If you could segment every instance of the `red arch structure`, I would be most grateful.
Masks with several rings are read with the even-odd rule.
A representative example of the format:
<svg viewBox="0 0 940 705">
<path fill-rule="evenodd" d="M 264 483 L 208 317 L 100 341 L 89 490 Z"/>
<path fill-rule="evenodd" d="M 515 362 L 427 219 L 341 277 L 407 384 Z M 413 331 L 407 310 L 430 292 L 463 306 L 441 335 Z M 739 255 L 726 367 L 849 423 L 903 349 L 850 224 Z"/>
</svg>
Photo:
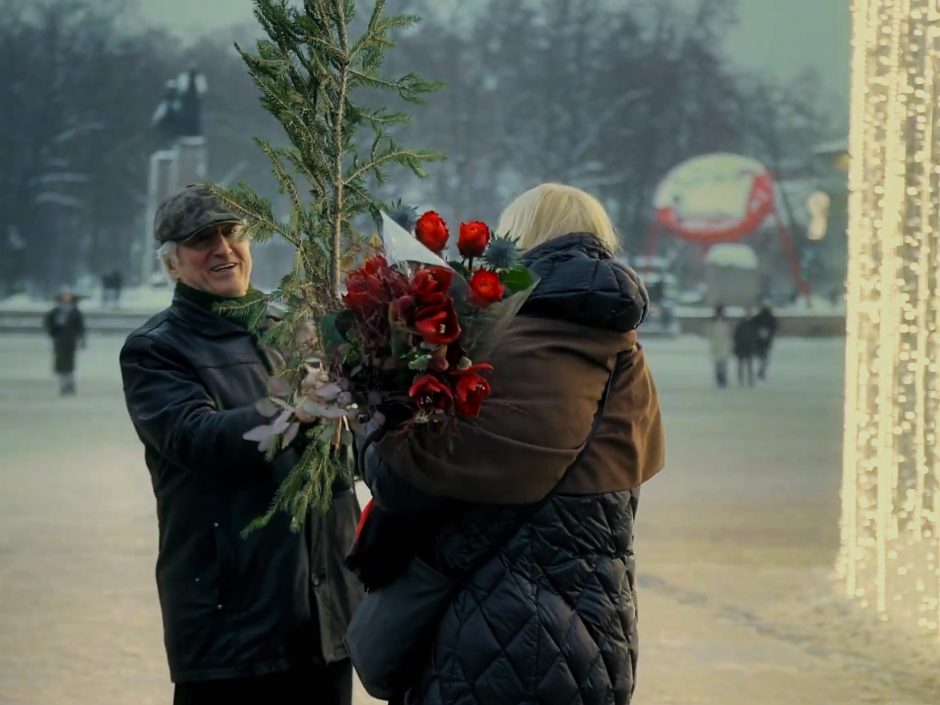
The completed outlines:
<svg viewBox="0 0 940 705">
<path fill-rule="evenodd" d="M 808 296 L 810 291 L 809 284 L 803 278 L 792 236 L 782 219 L 776 205 L 774 180 L 770 172 L 759 161 L 731 153 L 714 153 L 693 158 L 677 165 L 659 183 L 654 198 L 656 217 L 647 236 L 647 255 L 655 254 L 662 232 L 696 244 L 704 250 L 715 244 L 740 241 L 757 231 L 768 217 L 772 216 L 795 283 L 801 293 Z"/>
</svg>

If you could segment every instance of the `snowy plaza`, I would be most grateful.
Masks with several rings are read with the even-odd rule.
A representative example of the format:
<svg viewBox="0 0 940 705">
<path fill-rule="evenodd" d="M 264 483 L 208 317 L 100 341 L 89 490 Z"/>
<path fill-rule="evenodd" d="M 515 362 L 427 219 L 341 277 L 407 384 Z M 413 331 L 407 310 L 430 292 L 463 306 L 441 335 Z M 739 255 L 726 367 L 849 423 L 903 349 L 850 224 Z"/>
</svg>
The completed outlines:
<svg viewBox="0 0 940 705">
<path fill-rule="evenodd" d="M 643 490 L 637 532 L 641 649 L 640 677 L 635 702 L 641 705 L 828 704 L 927 705 L 935 703 L 940 673 L 936 649 L 886 628 L 846 599 L 833 569 L 838 549 L 844 355 L 842 339 L 780 339 L 766 384 L 753 388 L 714 389 L 703 339 L 687 336 L 674 339 L 652 338 L 645 342 L 661 395 L 667 435 L 667 468 Z M 116 359 L 122 336 L 93 334 L 79 360 L 78 397 L 59 399 L 51 374 L 47 340 L 26 334 L 0 337 L 0 614 L 0 701 L 3 705 L 154 704 L 170 702 L 171 692 L 161 640 L 161 625 L 153 574 L 157 533 L 154 503 L 140 445 L 125 414 Z M 357 703 L 373 702 L 359 690 Z"/>
</svg>

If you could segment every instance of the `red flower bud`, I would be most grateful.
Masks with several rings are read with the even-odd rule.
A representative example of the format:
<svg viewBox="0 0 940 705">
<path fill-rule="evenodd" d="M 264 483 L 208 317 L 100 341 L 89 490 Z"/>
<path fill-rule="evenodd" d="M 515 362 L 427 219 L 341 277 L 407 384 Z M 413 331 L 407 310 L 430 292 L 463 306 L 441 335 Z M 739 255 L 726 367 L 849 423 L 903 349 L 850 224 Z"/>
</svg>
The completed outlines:
<svg viewBox="0 0 940 705">
<path fill-rule="evenodd" d="M 347 293 L 342 297 L 345 305 L 351 310 L 362 315 L 368 315 L 374 312 L 386 304 L 388 300 L 388 293 L 386 285 L 389 277 L 389 268 L 385 258 L 379 255 L 371 258 L 364 263 L 362 267 L 350 273 L 346 282 Z"/>
<path fill-rule="evenodd" d="M 474 221 L 467 223 L 460 223 L 459 230 L 458 248 L 462 256 L 469 258 L 482 256 L 489 243 L 490 237 L 490 231 L 488 227 L 485 223 L 478 221 Z"/>
<path fill-rule="evenodd" d="M 414 275 L 409 285 L 409 293 L 420 305 L 434 305 L 443 303 L 451 286 L 453 274 L 451 270 L 443 267 L 430 266 L 419 269 Z"/>
<path fill-rule="evenodd" d="M 432 251 L 439 254 L 445 247 L 449 237 L 449 233 L 445 222 L 436 211 L 426 211 L 418 220 L 415 227 L 415 233 L 418 240 L 426 247 Z"/>
<path fill-rule="evenodd" d="M 504 288 L 497 274 L 490 270 L 481 269 L 476 271 L 470 279 L 469 284 L 472 294 L 471 299 L 474 304 L 481 308 L 502 300 L 504 292 Z"/>
<path fill-rule="evenodd" d="M 409 295 L 404 295 L 393 300 L 390 305 L 390 318 L 394 321 L 400 321 L 409 322 L 415 307 L 415 301 L 413 297 Z"/>
</svg>

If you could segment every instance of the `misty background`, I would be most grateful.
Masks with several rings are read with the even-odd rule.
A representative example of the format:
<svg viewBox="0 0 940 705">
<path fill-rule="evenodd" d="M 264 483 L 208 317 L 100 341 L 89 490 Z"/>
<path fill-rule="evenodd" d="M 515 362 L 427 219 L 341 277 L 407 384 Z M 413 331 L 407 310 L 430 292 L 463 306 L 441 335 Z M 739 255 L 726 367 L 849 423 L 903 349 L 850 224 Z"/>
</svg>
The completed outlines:
<svg viewBox="0 0 940 705">
<path fill-rule="evenodd" d="M 653 214 L 652 193 L 665 172 L 685 159 L 717 150 L 759 158 L 781 182 L 818 179 L 821 167 L 814 151 L 819 144 L 846 138 L 849 8 L 842 0 L 796 0 L 784 4 L 766 0 L 391 0 L 387 11 L 420 14 L 425 22 L 400 34 L 384 65 L 389 75 L 412 71 L 447 84 L 423 106 L 410 106 L 414 119 L 399 135 L 406 144 L 443 151 L 448 159 L 430 166 L 431 178 L 421 182 L 402 172 L 391 174 L 380 195 L 439 210 L 450 220 L 482 219 L 492 223 L 512 196 L 542 180 L 565 181 L 599 195 L 621 231 L 627 253 L 641 253 Z M 260 106 L 256 89 L 233 45 L 251 50 L 259 31 L 248 0 L 29 0 L 0 0 L 0 296 L 21 293 L 44 298 L 62 286 L 82 287 L 110 270 L 125 271 L 125 284 L 141 283 L 139 261 L 147 256 L 145 206 L 149 155 L 169 142 L 151 123 L 168 81 L 191 67 L 205 74 L 208 84 L 203 110 L 210 180 L 229 185 L 240 179 L 279 202 L 268 162 L 251 140 L 256 136 L 283 143 L 281 128 Z M 779 263 L 778 280 L 790 281 L 776 238 L 763 238 L 754 245 L 764 260 Z M 802 205 L 784 196 L 781 206 L 801 249 Z"/>
</svg>

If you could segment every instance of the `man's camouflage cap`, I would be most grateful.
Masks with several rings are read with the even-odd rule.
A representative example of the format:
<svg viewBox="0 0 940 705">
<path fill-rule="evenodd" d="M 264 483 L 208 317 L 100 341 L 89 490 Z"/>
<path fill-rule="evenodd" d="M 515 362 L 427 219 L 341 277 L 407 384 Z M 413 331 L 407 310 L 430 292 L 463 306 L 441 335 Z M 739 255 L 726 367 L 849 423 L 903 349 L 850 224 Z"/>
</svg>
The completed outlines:
<svg viewBox="0 0 940 705">
<path fill-rule="evenodd" d="M 169 242 L 182 242 L 208 227 L 224 223 L 241 222 L 241 218 L 225 205 L 203 185 L 190 185 L 161 204 L 156 212 L 154 222 L 154 236 L 158 244 Z"/>
</svg>

